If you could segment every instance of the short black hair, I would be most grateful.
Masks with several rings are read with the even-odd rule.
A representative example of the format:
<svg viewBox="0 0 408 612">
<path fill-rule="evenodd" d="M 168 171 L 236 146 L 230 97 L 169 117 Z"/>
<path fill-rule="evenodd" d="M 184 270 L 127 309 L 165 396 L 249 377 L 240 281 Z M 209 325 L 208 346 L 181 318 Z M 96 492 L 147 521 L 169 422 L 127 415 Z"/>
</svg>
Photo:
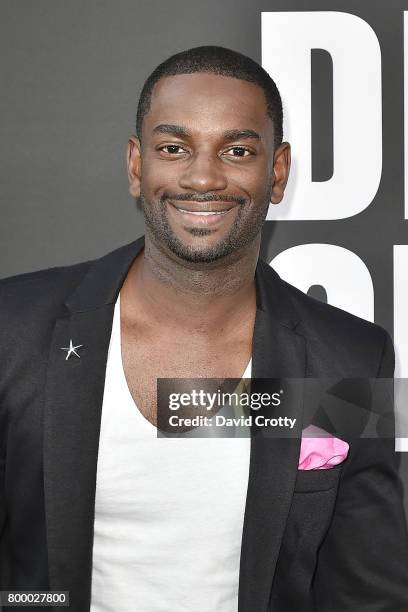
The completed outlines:
<svg viewBox="0 0 408 612">
<path fill-rule="evenodd" d="M 182 74 L 201 73 L 211 73 L 223 76 L 229 76 L 256 84 L 262 88 L 266 99 L 267 111 L 268 116 L 272 119 L 274 131 L 274 142 L 275 148 L 281 144 L 283 136 L 283 118 L 281 97 L 278 89 L 274 81 L 270 76 L 257 62 L 242 54 L 233 50 L 219 46 L 198 46 L 173 55 L 164 61 L 152 72 L 143 85 L 138 104 L 136 123 L 136 133 L 141 140 L 143 118 L 150 109 L 151 97 L 154 85 L 163 77 Z"/>
</svg>

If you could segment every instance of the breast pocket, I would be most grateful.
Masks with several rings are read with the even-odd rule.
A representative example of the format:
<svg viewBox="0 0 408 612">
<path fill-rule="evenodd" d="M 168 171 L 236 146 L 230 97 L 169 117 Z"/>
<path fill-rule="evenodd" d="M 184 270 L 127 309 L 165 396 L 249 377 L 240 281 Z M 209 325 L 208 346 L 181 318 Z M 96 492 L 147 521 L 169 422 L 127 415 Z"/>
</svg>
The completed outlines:
<svg viewBox="0 0 408 612">
<path fill-rule="evenodd" d="M 327 533 L 334 513 L 340 478 L 344 462 L 333 468 L 318 470 L 298 470 L 292 501 L 281 545 L 271 593 L 272 610 L 279 612 L 285 610 L 302 610 L 305 602 L 308 598 L 313 576 L 317 563 L 318 550 L 322 544 Z"/>
<path fill-rule="evenodd" d="M 296 479 L 294 493 L 309 493 L 329 490 L 338 486 L 340 476 L 344 462 L 332 468 L 316 470 L 298 470 Z"/>
</svg>

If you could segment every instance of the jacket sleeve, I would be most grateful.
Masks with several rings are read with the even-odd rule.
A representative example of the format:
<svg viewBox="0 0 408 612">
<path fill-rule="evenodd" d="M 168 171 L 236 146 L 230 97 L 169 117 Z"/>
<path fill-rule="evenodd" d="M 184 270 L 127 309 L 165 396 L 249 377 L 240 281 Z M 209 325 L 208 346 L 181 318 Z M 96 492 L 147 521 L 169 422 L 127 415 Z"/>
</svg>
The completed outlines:
<svg viewBox="0 0 408 612">
<path fill-rule="evenodd" d="M 4 589 L 3 580 L 3 566 L 4 562 L 3 558 L 4 542 L 4 530 L 6 519 L 6 510 L 5 487 L 5 467 L 6 463 L 5 452 L 5 417 L 0 403 L 0 590 Z M 0 612 L 2 612 L 3 608 L 0 602 Z"/>
<path fill-rule="evenodd" d="M 395 437 L 380 437 L 351 440 L 348 459 L 343 469 L 333 518 L 327 534 L 318 554 L 318 564 L 312 585 L 316 612 L 347 612 L 358 610 L 369 612 L 406 612 L 408 608 L 408 535 L 403 503 L 402 485 L 398 474 L 399 454 L 395 452 Z M 394 370 L 394 350 L 389 334 L 385 332 L 382 354 L 377 373 L 377 378 L 392 378 Z M 383 412 L 389 416 L 393 401 Z"/>
<path fill-rule="evenodd" d="M 4 405 L 2 382 L 0 379 L 0 571 L 1 569 L 1 558 L 2 542 L 6 516 L 5 484 L 6 458 L 6 441 L 7 437 L 6 416 L 6 411 Z M 0 337 L 0 347 L 3 346 L 2 337 Z M 0 576 L 1 578 L 1 571 Z M 0 610 L 1 612 L 1 605 Z"/>
<path fill-rule="evenodd" d="M 2 458 L 0 461 L 0 542 L 1 542 L 4 524 L 5 522 L 5 505 L 4 484 L 5 462 Z"/>
<path fill-rule="evenodd" d="M 1 447 L 0 448 L 0 551 L 1 547 L 2 535 L 4 530 L 4 526 L 6 517 L 5 490 L 5 462 L 6 464 L 5 456 Z M 1 417 L 0 419 L 0 427 L 1 425 Z"/>
</svg>

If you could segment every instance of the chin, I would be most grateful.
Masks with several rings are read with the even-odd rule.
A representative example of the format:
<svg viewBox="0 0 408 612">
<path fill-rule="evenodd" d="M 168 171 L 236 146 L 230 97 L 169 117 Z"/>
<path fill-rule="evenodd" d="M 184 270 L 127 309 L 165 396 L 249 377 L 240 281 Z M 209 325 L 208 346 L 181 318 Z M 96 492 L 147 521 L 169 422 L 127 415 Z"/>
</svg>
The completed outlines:
<svg viewBox="0 0 408 612">
<path fill-rule="evenodd" d="M 225 257 L 235 250 L 228 244 L 224 242 L 206 246 L 204 247 L 198 247 L 181 241 L 181 240 L 176 239 L 169 242 L 167 245 L 170 250 L 182 260 L 192 263 L 211 263 Z"/>
</svg>

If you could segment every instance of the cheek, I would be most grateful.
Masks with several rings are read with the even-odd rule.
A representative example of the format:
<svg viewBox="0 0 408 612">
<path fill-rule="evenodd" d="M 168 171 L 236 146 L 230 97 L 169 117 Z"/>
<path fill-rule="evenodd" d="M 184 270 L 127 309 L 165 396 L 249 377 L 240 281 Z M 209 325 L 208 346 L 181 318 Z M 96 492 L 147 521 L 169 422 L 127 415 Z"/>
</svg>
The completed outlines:
<svg viewBox="0 0 408 612">
<path fill-rule="evenodd" d="M 264 165 L 256 167 L 242 171 L 235 176 L 235 183 L 241 187 L 250 197 L 252 201 L 256 204 L 262 203 L 269 194 L 271 183 L 270 184 L 271 178 L 270 172 Z"/>
<path fill-rule="evenodd" d="M 177 185 L 178 172 L 175 164 L 170 163 L 155 159 L 146 156 L 143 160 L 141 176 L 141 183 L 143 194 L 159 194 L 165 191 L 174 191 L 174 187 Z"/>
<path fill-rule="evenodd" d="M 258 177 L 257 190 L 257 194 L 258 198 L 263 200 L 271 195 L 271 191 L 273 182 L 273 173 L 270 167 L 264 167 L 260 173 Z"/>
</svg>

